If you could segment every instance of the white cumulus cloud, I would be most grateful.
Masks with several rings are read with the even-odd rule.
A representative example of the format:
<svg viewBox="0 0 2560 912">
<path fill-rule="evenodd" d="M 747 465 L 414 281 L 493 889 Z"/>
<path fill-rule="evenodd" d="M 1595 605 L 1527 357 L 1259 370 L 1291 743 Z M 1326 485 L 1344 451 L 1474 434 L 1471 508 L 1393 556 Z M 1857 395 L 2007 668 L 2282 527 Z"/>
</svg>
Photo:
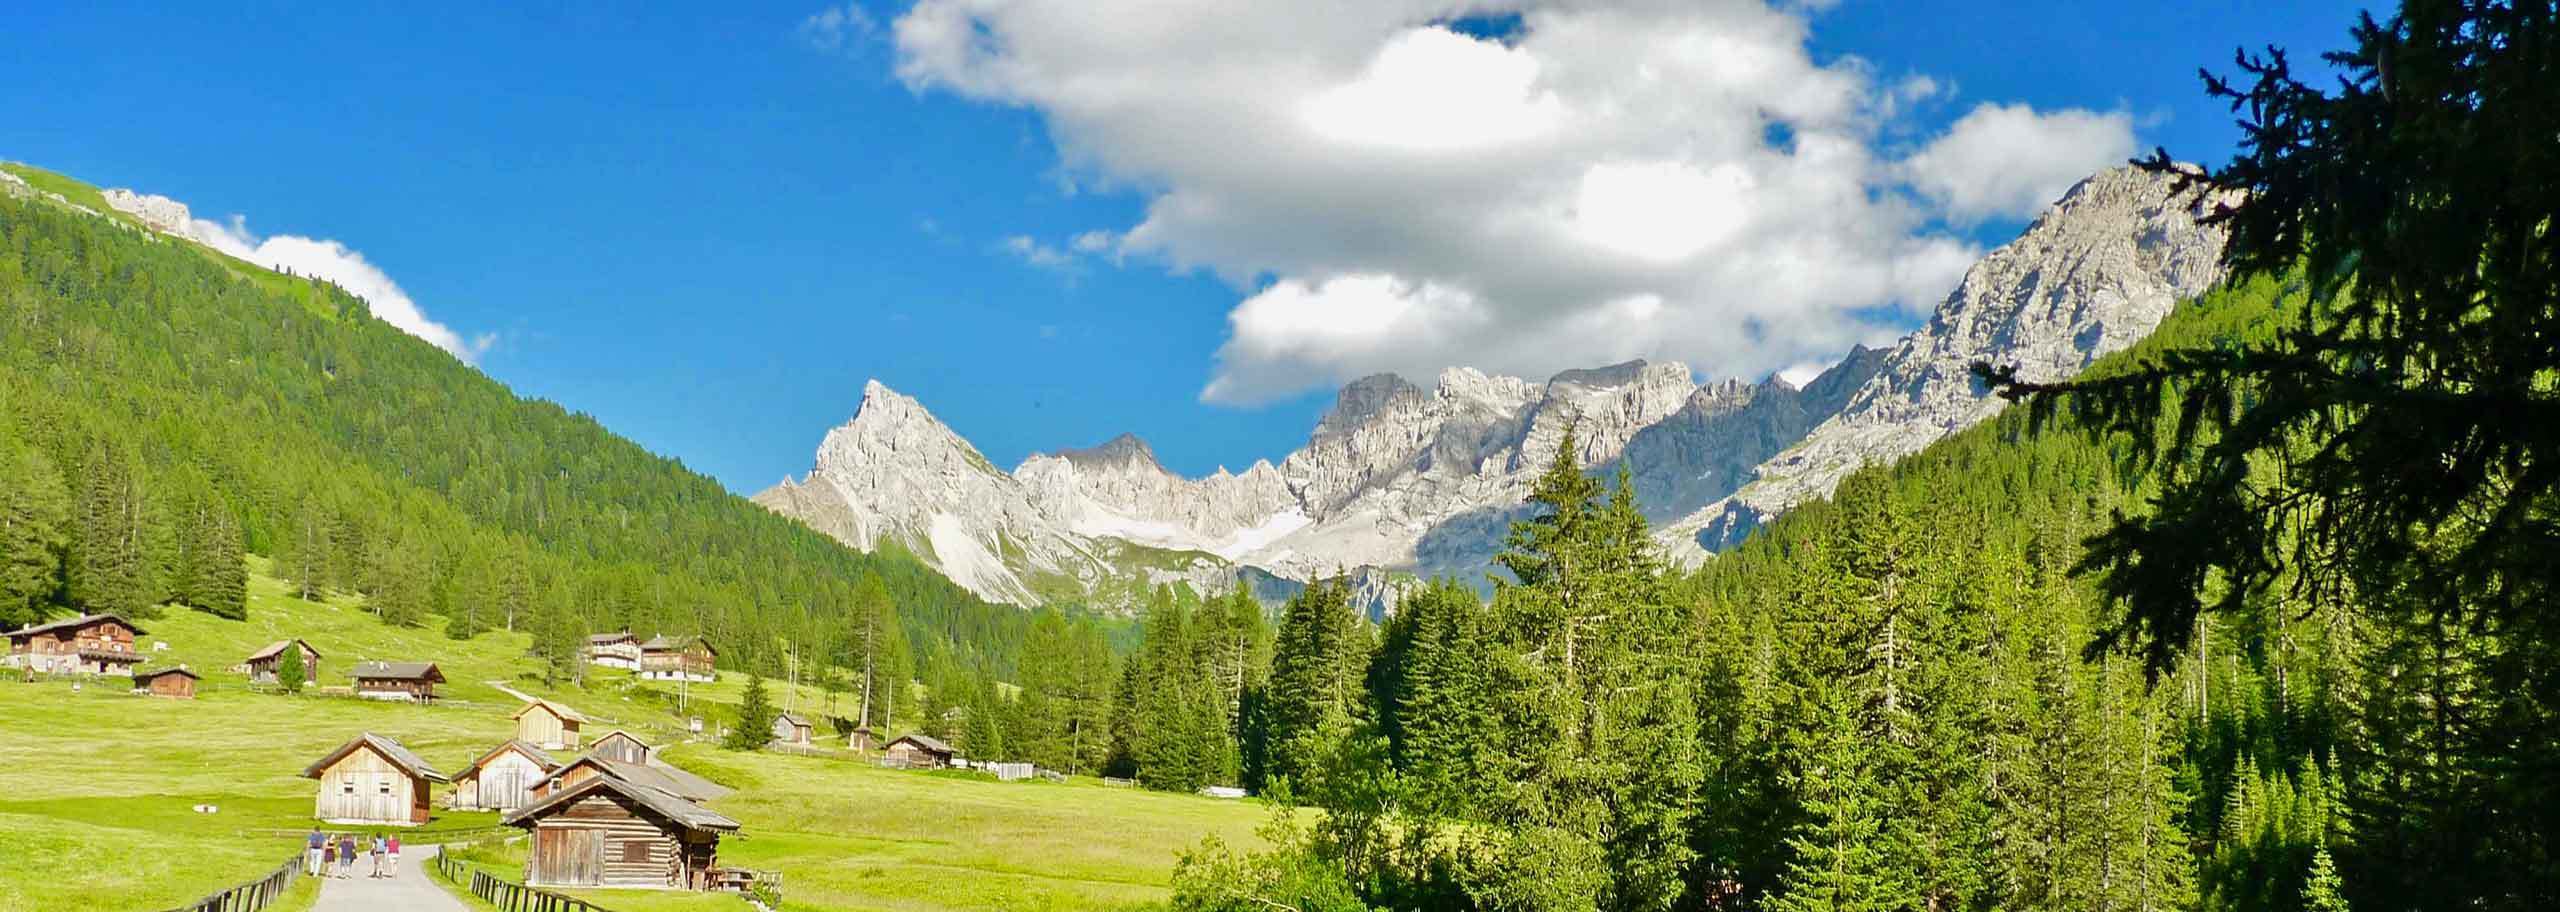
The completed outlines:
<svg viewBox="0 0 2560 912">
<path fill-rule="evenodd" d="M 1201 0 L 919 0 L 888 25 L 897 76 L 911 88 L 1037 112 L 1077 187 L 1141 195 L 1144 217 L 1066 243 L 1013 250 L 1035 263 L 1043 250 L 1154 259 L 1176 270 L 1208 270 L 1235 286 L 1238 297 L 1202 399 L 1259 403 L 1384 369 L 1424 378 L 1453 363 L 1529 375 L 1638 357 L 1683 359 L 1712 375 L 1754 377 L 1836 358 L 1853 343 L 1878 341 L 1946 295 L 1979 251 L 1957 231 L 1987 218 L 2017 215 L 2130 149 L 2130 125 L 2121 116 L 1988 105 L 1904 158 L 1914 110 L 1952 90 L 1922 73 L 1885 80 L 1859 58 L 1817 59 L 1807 46 L 1818 4 L 1725 0 L 1309 0 L 1289 4 Z M 1458 26 L 1464 16 L 1517 14 L 1519 26 L 1492 38 Z"/>
<path fill-rule="evenodd" d="M 227 224 L 194 217 L 187 222 L 187 236 L 227 255 L 271 269 L 327 279 L 363 299 L 373 315 L 456 356 L 467 363 L 473 362 L 497 341 L 492 333 L 467 338 L 443 323 L 430 319 L 423 310 L 390 276 L 356 250 L 336 240 L 289 235 L 258 236 L 248 230 L 244 217 L 235 214 Z"/>
</svg>

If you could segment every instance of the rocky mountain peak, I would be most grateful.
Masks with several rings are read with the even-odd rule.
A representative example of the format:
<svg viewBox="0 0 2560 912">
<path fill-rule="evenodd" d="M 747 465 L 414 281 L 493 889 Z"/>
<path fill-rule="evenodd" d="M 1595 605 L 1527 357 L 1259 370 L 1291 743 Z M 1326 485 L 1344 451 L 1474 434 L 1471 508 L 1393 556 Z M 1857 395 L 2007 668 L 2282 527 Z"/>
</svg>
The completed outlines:
<svg viewBox="0 0 2560 912">
<path fill-rule="evenodd" d="M 1147 443 L 1131 433 L 1124 432 L 1095 447 L 1059 451 L 1056 455 L 1083 469 L 1131 470 L 1141 469 L 1170 475 L 1170 471 L 1164 468 Z"/>
<path fill-rule="evenodd" d="M 1426 397 L 1420 389 L 1396 373 L 1369 374 L 1348 384 L 1337 394 L 1336 402 L 1320 420 L 1314 434 L 1320 437 L 1347 433 L 1398 404 L 1417 404 Z"/>
</svg>

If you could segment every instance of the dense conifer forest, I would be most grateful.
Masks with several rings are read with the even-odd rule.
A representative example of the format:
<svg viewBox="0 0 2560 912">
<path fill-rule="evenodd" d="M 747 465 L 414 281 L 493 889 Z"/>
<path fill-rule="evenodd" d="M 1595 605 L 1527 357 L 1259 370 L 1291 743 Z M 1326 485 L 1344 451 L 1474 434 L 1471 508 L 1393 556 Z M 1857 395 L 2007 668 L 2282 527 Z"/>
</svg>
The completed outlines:
<svg viewBox="0 0 2560 912">
<path fill-rule="evenodd" d="M 0 198 L 0 624 L 12 626 L 72 611 L 114 611 L 145 619 L 172 605 L 234 616 L 243 611 L 243 553 L 270 555 L 280 573 L 306 589 L 357 592 L 389 624 L 444 617 L 457 638 L 500 626 L 531 630 L 557 674 L 572 675 L 586 633 L 616 629 L 710 636 L 727 666 L 778 674 L 787 653 L 880 669 L 875 651 L 895 646 L 898 667 L 953 666 L 1009 677 L 1032 618 L 1018 608 L 987 604 L 894 549 L 862 555 L 728 493 L 716 483 L 549 402 L 527 401 L 445 353 L 371 317 L 360 299 L 324 282 L 275 275 L 109 217 L 77 212 L 38 197 Z M 851 618 L 893 612 L 898 642 Z"/>
</svg>

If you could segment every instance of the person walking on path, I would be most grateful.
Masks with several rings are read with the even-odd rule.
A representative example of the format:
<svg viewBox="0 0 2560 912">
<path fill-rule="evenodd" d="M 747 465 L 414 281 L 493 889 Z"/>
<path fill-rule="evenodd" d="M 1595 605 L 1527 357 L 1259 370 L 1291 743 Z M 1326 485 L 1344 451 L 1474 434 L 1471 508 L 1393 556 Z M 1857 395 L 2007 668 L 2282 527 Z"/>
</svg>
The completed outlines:
<svg viewBox="0 0 2560 912">
<path fill-rule="evenodd" d="M 344 878 L 352 877 L 352 870 L 354 865 L 357 848 L 355 838 L 352 834 L 341 834 L 338 845 L 340 872 L 339 877 Z"/>
<path fill-rule="evenodd" d="M 324 881 L 311 912 L 469 912 L 470 907 L 437 882 L 430 868 L 438 847 L 422 842 L 403 848 L 416 856 L 414 864 L 403 866 L 397 876 Z"/>
<path fill-rule="evenodd" d="M 334 839 L 323 836 L 321 840 L 323 845 L 321 851 L 321 866 L 318 875 L 325 878 L 334 876 L 330 870 L 336 865 L 337 857 L 337 845 Z"/>
<path fill-rule="evenodd" d="M 389 871 L 392 876 L 396 877 L 399 871 L 400 841 L 398 835 L 394 834 L 388 837 L 387 848 L 387 855 Z"/>
<path fill-rule="evenodd" d="M 306 852 L 304 870 L 305 876 L 318 876 L 324 874 L 323 845 L 327 838 L 316 825 L 306 837 Z"/>
<path fill-rule="evenodd" d="M 373 878 L 379 878 L 384 876 L 384 857 L 386 853 L 386 846 L 383 835 L 376 833 L 371 840 L 369 848 L 370 871 L 369 876 Z"/>
</svg>

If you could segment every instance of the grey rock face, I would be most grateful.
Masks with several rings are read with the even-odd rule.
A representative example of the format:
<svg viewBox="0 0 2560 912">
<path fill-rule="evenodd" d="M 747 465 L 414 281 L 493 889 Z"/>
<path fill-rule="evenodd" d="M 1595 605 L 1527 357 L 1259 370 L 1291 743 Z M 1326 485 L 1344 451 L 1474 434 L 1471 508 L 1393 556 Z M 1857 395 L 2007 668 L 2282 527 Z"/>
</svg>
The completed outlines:
<svg viewBox="0 0 2560 912">
<path fill-rule="evenodd" d="M 1389 373 L 1348 383 L 1302 447 L 1278 463 L 1187 479 L 1164 469 L 1144 442 L 1126 434 L 1092 448 L 1031 456 L 1010 473 L 998 470 L 913 400 L 871 383 L 855 420 L 829 434 L 808 477 L 759 494 L 755 500 L 860 548 L 895 535 L 956 580 L 992 599 L 1030 604 L 1046 580 L 1097 589 L 1132 580 L 1189 582 L 1208 592 L 1240 584 L 1268 594 L 1315 579 L 1351 578 L 1374 607 L 1390 604 L 1416 574 L 1481 579 L 1532 485 L 1573 429 L 1572 463 L 1595 472 L 1625 467 L 1668 552 L 1693 561 L 1795 503 L 1823 495 L 1858 466 L 1899 458 L 2002 407 L 1971 379 L 1974 360 L 2017 364 L 2030 379 L 2062 379 L 2149 333 L 2176 302 L 2218 281 L 2221 234 L 2194 225 L 2195 199 L 2170 200 L 2164 181 L 2128 168 L 2105 172 L 2077 185 L 2017 239 L 1977 262 L 1928 324 L 1889 349 L 1859 349 L 1800 389 L 1781 381 L 1697 383 L 1688 365 L 1639 361 L 1561 373 L 1542 383 L 1451 367 L 1428 388 Z"/>
</svg>

